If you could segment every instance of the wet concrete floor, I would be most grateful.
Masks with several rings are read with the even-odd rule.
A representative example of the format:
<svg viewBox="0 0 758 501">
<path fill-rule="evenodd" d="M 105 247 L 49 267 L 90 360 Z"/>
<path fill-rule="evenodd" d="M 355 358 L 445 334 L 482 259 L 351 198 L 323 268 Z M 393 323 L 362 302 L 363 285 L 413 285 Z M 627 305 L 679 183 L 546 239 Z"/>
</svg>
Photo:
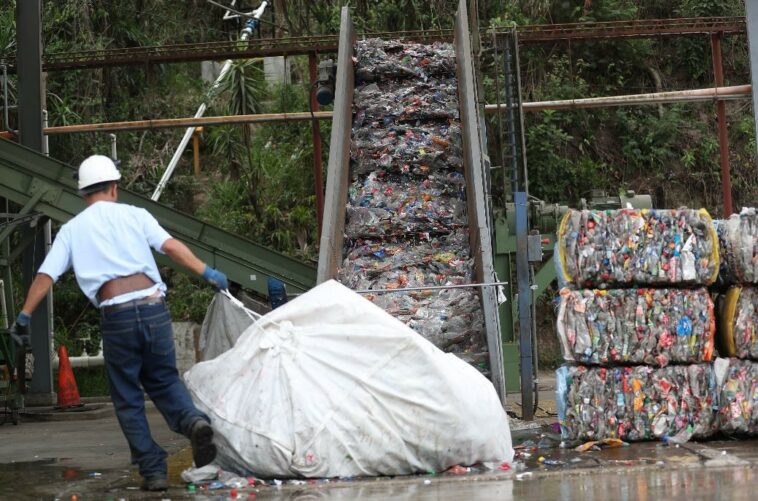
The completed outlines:
<svg viewBox="0 0 758 501">
<path fill-rule="evenodd" d="M 154 437 L 170 454 L 169 471 L 172 488 L 162 495 L 138 491 L 140 480 L 129 464 L 128 449 L 113 415 L 96 421 L 36 422 L 0 426 L 0 499 L 74 499 L 162 499 L 219 500 L 240 499 L 313 500 L 388 499 L 411 500 L 538 500 L 553 499 L 585 501 L 603 500 L 722 499 L 729 500 L 758 499 L 758 440 L 716 440 L 670 447 L 658 442 L 636 444 L 626 447 L 581 453 L 559 447 L 558 437 L 551 427 L 513 432 L 518 458 L 511 470 L 475 468 L 469 472 L 389 478 L 300 482 L 284 482 L 281 486 L 263 485 L 236 490 L 187 490 L 178 475 L 190 462 L 186 439 L 169 431 L 156 411 L 150 408 L 148 415 Z"/>
</svg>

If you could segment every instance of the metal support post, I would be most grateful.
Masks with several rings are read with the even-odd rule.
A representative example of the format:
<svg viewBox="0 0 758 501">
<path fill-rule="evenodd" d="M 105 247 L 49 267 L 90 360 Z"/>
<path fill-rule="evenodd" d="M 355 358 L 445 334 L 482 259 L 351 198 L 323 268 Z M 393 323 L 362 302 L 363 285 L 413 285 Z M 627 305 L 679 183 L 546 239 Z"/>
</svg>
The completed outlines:
<svg viewBox="0 0 758 501">
<path fill-rule="evenodd" d="M 758 1 L 752 0 L 745 1 L 745 17 L 746 23 L 750 62 L 751 82 L 753 88 L 758 89 Z M 756 139 L 758 139 L 758 92 L 752 92 L 753 108 L 753 112 L 755 125 Z M 756 178 L 758 178 L 758 161 L 756 164 Z"/>
<path fill-rule="evenodd" d="M 529 421 L 533 419 L 534 408 L 533 379 L 533 370 L 531 302 L 530 274 L 528 258 L 527 240 L 528 228 L 528 203 L 526 191 L 516 191 L 514 195 L 514 200 L 516 216 L 516 267 L 518 286 L 519 336 L 521 388 L 523 420 Z"/>
<path fill-rule="evenodd" d="M 313 158 L 314 180 L 316 199 L 318 239 L 320 240 L 322 228 L 324 205 L 324 194 L 322 156 L 322 146 L 319 121 L 313 117 L 312 122 L 312 128 Z M 316 96 L 315 87 L 317 76 L 317 64 L 316 53 L 309 53 L 310 94 L 310 109 L 311 113 L 319 112 L 319 106 Z"/>
<path fill-rule="evenodd" d="M 722 100 L 717 100 L 716 105 L 718 121 L 718 131 L 720 158 L 721 178 L 724 209 L 724 217 L 728 217 L 733 213 L 732 201 L 730 171 L 729 152 L 729 146 L 725 107 L 726 103 Z M 712 54 L 715 84 L 717 88 L 724 86 L 724 82 L 720 33 L 713 33 L 711 37 Z"/>
<path fill-rule="evenodd" d="M 43 112 L 44 95 L 42 69 L 42 0 L 24 0 L 16 3 L 18 86 L 19 131 L 21 144 L 44 153 Z M 37 307 L 31 323 L 32 350 L 34 357 L 34 369 L 31 387 L 27 402 L 44 405 L 51 404 L 53 400 L 51 355 L 50 346 L 53 328 L 51 321 L 52 316 L 49 297 Z M 28 290 L 37 268 L 41 263 L 46 253 L 44 231 L 42 225 L 26 230 L 36 232 L 34 243 L 23 255 L 22 261 L 23 279 L 23 291 Z"/>
<path fill-rule="evenodd" d="M 193 170 L 195 178 L 199 178 L 201 173 L 200 158 L 200 138 L 203 131 L 203 127 L 196 127 L 192 137 L 193 143 Z"/>
<path fill-rule="evenodd" d="M 51 310 L 48 297 L 40 303 L 32 316 L 31 325 L 32 353 L 34 357 L 34 367 L 31 384 L 30 393 L 27 398 L 27 403 L 31 405 L 53 405 L 55 394 L 53 388 L 51 343 L 52 339 Z M 37 225 L 33 227 L 26 227 L 21 234 L 34 236 L 34 242 L 22 256 L 22 275 L 26 291 L 33 280 L 37 270 L 44 259 L 46 250 L 44 225 Z"/>
</svg>

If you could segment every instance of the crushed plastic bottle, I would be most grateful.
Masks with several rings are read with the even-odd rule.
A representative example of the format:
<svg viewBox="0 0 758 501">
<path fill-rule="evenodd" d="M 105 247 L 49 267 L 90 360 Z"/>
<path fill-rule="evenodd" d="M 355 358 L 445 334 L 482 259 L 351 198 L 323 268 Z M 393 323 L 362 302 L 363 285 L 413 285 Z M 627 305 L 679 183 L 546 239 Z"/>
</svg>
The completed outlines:
<svg viewBox="0 0 758 501">
<path fill-rule="evenodd" d="M 374 82 L 357 87 L 354 94 L 354 127 L 362 127 L 372 121 L 374 128 L 378 125 L 386 127 L 392 124 L 399 125 L 404 122 L 435 121 L 459 118 L 457 88 L 457 82 L 455 77 L 440 79 L 433 78 L 423 82 L 408 80 Z M 434 122 L 420 127 L 434 127 Z"/>
<path fill-rule="evenodd" d="M 724 262 L 723 268 L 726 272 L 728 282 L 743 284 L 753 284 L 758 283 L 758 210 L 754 208 L 743 208 L 739 214 L 733 214 L 726 220 L 718 221 L 717 227 L 719 237 L 720 253 Z"/>
<path fill-rule="evenodd" d="M 712 220 L 705 210 L 682 209 L 658 210 L 619 209 L 615 210 L 570 210 L 564 217 L 559 232 L 559 253 L 567 281 L 576 288 L 600 288 L 653 285 L 664 286 L 672 284 L 710 285 L 717 279 L 719 268 L 718 238 Z"/>
<path fill-rule="evenodd" d="M 720 312 L 721 322 L 719 334 L 720 342 L 720 350 L 722 355 L 734 356 L 738 358 L 758 360 L 758 288 L 749 286 L 732 286 L 722 298 L 722 306 Z"/>
<path fill-rule="evenodd" d="M 754 435 L 758 434 L 758 363 L 750 361 L 731 358 L 732 359 L 718 359 L 714 364 L 717 378 L 719 383 L 719 398 L 718 421 L 719 429 L 725 434 Z"/>
<path fill-rule="evenodd" d="M 718 395 L 715 373 L 711 364 L 692 364 L 659 368 L 644 366 L 605 368 L 594 368 L 583 366 L 563 366 L 557 370 L 557 403 L 563 438 L 568 441 L 577 442 L 617 438 L 628 441 L 637 441 L 668 437 L 681 441 L 709 436 L 717 430 Z"/>
<path fill-rule="evenodd" d="M 658 366 L 665 366 L 671 363 L 694 363 L 711 361 L 714 349 L 715 320 L 714 305 L 707 289 L 654 289 L 639 289 L 582 290 L 574 291 L 562 289 L 557 318 L 557 330 L 564 356 L 567 361 L 601 365 L 616 364 L 642 364 Z"/>
<path fill-rule="evenodd" d="M 437 42 L 430 44 L 415 43 L 404 41 L 373 38 L 359 41 L 356 46 L 356 78 L 360 81 L 370 82 L 374 81 L 399 78 L 406 79 L 412 78 L 423 81 L 434 75 L 452 75 L 456 72 L 455 51 L 451 43 Z"/>
</svg>

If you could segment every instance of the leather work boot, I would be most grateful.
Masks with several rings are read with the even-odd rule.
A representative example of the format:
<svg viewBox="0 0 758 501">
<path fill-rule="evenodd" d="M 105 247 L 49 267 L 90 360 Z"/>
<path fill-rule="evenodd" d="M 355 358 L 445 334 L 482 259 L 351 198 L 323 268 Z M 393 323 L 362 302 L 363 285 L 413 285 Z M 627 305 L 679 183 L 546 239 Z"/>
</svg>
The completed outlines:
<svg viewBox="0 0 758 501">
<path fill-rule="evenodd" d="M 192 448 L 195 467 L 200 468 L 210 463 L 215 459 L 217 451 L 215 444 L 213 444 L 213 431 L 209 423 L 202 419 L 198 419 L 191 424 L 189 436 Z"/>
<path fill-rule="evenodd" d="M 169 487 L 167 479 L 165 476 L 155 476 L 157 477 L 144 478 L 141 488 L 146 491 L 166 491 Z"/>
</svg>

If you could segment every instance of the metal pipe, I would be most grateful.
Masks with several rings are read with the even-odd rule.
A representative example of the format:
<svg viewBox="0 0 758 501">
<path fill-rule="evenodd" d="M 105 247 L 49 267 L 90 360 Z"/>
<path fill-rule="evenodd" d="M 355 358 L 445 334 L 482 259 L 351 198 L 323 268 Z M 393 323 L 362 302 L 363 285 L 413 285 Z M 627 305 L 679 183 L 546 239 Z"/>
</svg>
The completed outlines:
<svg viewBox="0 0 758 501">
<path fill-rule="evenodd" d="M 0 279 L 0 328 L 5 329 L 9 328 L 9 320 L 7 307 L 6 303 L 5 288 L 4 280 Z"/>
<path fill-rule="evenodd" d="M 117 138 L 115 134 L 111 133 L 109 135 L 111 143 L 111 157 L 115 162 L 117 159 Z"/>
<path fill-rule="evenodd" d="M 268 123 L 311 120 L 315 118 L 321 120 L 331 120 L 333 115 L 332 111 L 320 111 L 312 113 L 302 112 L 240 115 L 191 118 L 174 118 L 100 123 L 50 127 L 44 130 L 47 135 L 92 132 L 102 132 L 203 126 L 226 124 L 259 123 Z M 528 112 L 542 111 L 552 109 L 557 110 L 641 105 L 665 103 L 694 102 L 750 98 L 752 91 L 751 85 L 736 86 L 657 93 L 555 101 L 523 102 L 523 111 Z M 504 111 L 508 108 L 504 105 L 488 104 L 485 108 L 485 114 L 497 113 L 499 109 Z"/>
<path fill-rule="evenodd" d="M 581 109 L 618 106 L 644 105 L 664 103 L 692 102 L 746 98 L 750 97 L 752 92 L 752 85 L 735 86 L 652 93 L 602 97 L 534 102 L 524 102 L 522 106 L 525 112 L 552 110 Z M 485 105 L 485 113 L 498 113 L 498 105 Z M 505 106 L 501 105 L 500 110 L 507 111 Z"/>
<path fill-rule="evenodd" d="M 352 291 L 360 294 L 383 293 L 410 292 L 411 291 L 437 290 L 441 290 L 465 288 L 475 288 L 499 286 L 507 285 L 509 282 L 489 282 L 487 283 L 462 284 L 431 286 L 426 286 L 399 288 L 393 289 L 358 290 Z"/>
<path fill-rule="evenodd" d="M 42 110 L 43 124 L 43 136 L 42 153 L 49 157 L 49 139 L 48 135 L 44 134 L 44 130 L 48 127 L 49 123 L 48 122 L 48 111 L 45 109 Z"/>
<path fill-rule="evenodd" d="M 317 215 L 317 224 L 318 238 L 320 241 L 323 218 L 324 204 L 324 197 L 322 155 L 322 148 L 320 130 L 320 125 L 315 116 L 312 120 L 311 132 L 312 130 L 313 156 L 314 182 L 315 188 Z M 309 53 L 310 109 L 311 113 L 318 112 L 319 106 L 315 92 L 315 88 L 317 77 L 317 62 L 315 53 Z"/>
<path fill-rule="evenodd" d="M 294 112 L 292 113 L 252 114 L 242 115 L 220 116 L 193 118 L 181 118 L 155 119 L 75 125 L 52 127 L 46 129 L 45 134 L 61 134 L 87 132 L 102 132 L 136 130 L 145 130 L 167 128 L 191 127 L 228 124 L 260 123 L 269 123 L 295 121 L 308 121 L 314 118 L 310 112 Z M 320 111 L 313 114 L 317 120 L 325 119 L 332 120 L 332 111 Z"/>
<path fill-rule="evenodd" d="M 176 167 L 194 132 L 194 126 L 189 126 L 186 130 L 178 147 L 151 197 L 152 200 L 157 201 L 168 183 Z M 219 75 L 210 88 L 206 96 L 206 99 L 199 107 L 193 118 L 198 118 L 202 117 L 207 109 L 208 104 L 230 70 L 234 60 L 227 59 Z M 240 41 L 244 43 L 252 34 L 254 28 L 247 22 L 240 35 Z M 258 9 L 252 14 L 256 20 L 261 17 L 268 3 L 267 1 L 263 1 Z"/>
<path fill-rule="evenodd" d="M 7 65 L 3 64 L 2 66 L 3 82 L 3 94 L 4 116 L 4 122 L 3 122 L 5 130 L 10 130 L 9 118 L 8 97 L 8 80 Z"/>
<path fill-rule="evenodd" d="M 720 100 L 716 102 L 717 117 L 721 174 L 722 191 L 724 208 L 724 217 L 728 217 L 733 213 L 730 172 L 729 151 L 729 146 L 726 116 L 725 102 Z M 723 87 L 724 81 L 720 33 L 715 33 L 711 35 L 712 56 L 716 89 Z"/>
</svg>

